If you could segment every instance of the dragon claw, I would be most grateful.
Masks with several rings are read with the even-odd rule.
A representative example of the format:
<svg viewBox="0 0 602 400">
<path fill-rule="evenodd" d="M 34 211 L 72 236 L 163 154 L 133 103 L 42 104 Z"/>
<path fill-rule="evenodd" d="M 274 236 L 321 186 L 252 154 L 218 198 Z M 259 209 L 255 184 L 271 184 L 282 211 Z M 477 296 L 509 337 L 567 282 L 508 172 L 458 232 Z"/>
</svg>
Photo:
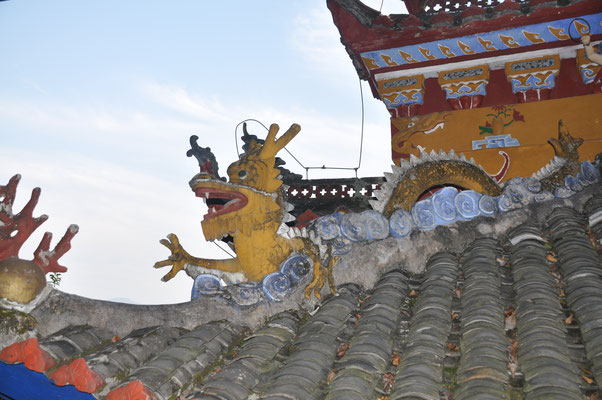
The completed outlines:
<svg viewBox="0 0 602 400">
<path fill-rule="evenodd" d="M 160 268 L 171 265 L 172 267 L 170 271 L 165 276 L 160 279 L 165 282 L 166 282 L 173 278 L 179 272 L 185 268 L 186 264 L 191 257 L 182 247 L 176 235 L 172 233 L 167 235 L 167 239 L 161 239 L 160 243 L 169 249 L 172 254 L 165 260 L 159 261 L 154 264 L 154 268 Z"/>
</svg>

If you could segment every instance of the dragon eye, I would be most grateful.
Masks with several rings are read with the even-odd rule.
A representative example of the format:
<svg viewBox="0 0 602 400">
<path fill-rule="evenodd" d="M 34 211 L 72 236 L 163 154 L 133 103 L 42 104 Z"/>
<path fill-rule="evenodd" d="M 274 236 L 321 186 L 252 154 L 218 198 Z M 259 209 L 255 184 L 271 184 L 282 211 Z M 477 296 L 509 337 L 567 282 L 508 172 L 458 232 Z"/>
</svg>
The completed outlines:
<svg viewBox="0 0 602 400">
<path fill-rule="evenodd" d="M 245 179 L 247 176 L 247 172 L 244 170 L 240 170 L 238 173 L 239 178 L 241 179 Z"/>
</svg>

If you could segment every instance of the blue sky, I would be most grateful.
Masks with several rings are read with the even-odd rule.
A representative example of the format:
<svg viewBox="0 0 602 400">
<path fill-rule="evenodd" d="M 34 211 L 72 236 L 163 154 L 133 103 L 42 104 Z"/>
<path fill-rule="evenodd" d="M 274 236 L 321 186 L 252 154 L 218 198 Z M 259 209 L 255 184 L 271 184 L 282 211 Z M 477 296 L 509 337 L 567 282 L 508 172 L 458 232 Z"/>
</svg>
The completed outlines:
<svg viewBox="0 0 602 400">
<path fill-rule="evenodd" d="M 22 248 L 20 257 L 30 259 L 44 231 L 53 231 L 56 243 L 71 222 L 81 226 L 71 251 L 60 260 L 70 269 L 63 277 L 61 290 L 89 297 L 107 299 L 126 298 L 138 303 L 171 303 L 189 300 L 192 281 L 183 272 L 167 284 L 159 280 L 168 270 L 153 270 L 152 265 L 169 254 L 157 241 L 172 231 L 179 235 L 187 251 L 197 256 L 224 258 L 223 252 L 203 239 L 200 222 L 205 211 L 188 187 L 188 181 L 198 170 L 195 160 L 185 157 L 190 134 L 198 135 L 200 145 L 212 147 L 222 172 L 237 158 L 233 130 L 242 119 L 255 118 L 267 125 L 275 121 L 285 130 L 293 121 L 303 126 L 300 134 L 286 147 L 306 165 L 357 166 L 361 124 L 359 82 L 323 0 L 285 1 L 119 1 L 13 0 L 0 3 L 0 185 L 16 173 L 23 174 L 14 211 L 19 211 L 35 185 L 43 188 L 36 215 L 46 213 L 51 217 Z M 363 82 L 366 116 L 364 154 L 359 176 L 379 176 L 390 166 L 389 116 L 383 104 L 373 98 L 367 85 Z M 382 13 L 403 13 L 401 0 L 385 0 Z M 351 176 L 348 171 L 310 171 L 311 178 Z M 289 168 L 301 174 L 303 169 L 285 156 Z M 250 131 L 261 136 L 264 128 L 251 124 Z M 364 1 L 378 10 L 381 0 Z"/>
</svg>

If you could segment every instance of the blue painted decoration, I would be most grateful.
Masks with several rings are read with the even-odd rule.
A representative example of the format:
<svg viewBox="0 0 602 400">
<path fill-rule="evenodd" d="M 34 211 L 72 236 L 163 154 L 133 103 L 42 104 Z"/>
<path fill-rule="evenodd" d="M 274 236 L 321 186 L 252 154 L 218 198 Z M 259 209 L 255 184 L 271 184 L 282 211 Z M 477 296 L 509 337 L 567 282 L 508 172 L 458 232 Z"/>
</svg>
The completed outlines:
<svg viewBox="0 0 602 400">
<path fill-rule="evenodd" d="M 445 90 L 447 99 L 453 99 L 462 97 L 467 95 L 472 96 L 479 95 L 486 96 L 486 83 L 488 82 L 482 81 L 476 88 L 472 88 L 467 85 L 463 85 L 457 89 L 447 86 L 441 87 Z"/>
<path fill-rule="evenodd" d="M 94 396 L 90 394 L 80 392 L 73 385 L 59 386 L 55 385 L 42 373 L 29 370 L 22 364 L 6 364 L 0 361 L 0 399 L 6 398 L 17 400 L 95 400 Z"/>
<path fill-rule="evenodd" d="M 526 80 L 524 84 L 518 79 L 511 79 L 510 81 L 512 88 L 513 93 L 524 92 L 528 90 L 549 89 L 553 89 L 555 86 L 555 73 L 551 73 L 543 80 L 538 77 L 534 75 L 529 76 Z"/>
<path fill-rule="evenodd" d="M 194 281 L 191 297 L 192 299 L 202 296 L 217 296 L 234 303 L 239 306 L 250 306 L 266 300 L 278 302 L 283 299 L 310 276 L 313 268 L 313 262 L 308 255 L 301 253 L 294 253 L 281 264 L 280 271 L 275 272 L 264 277 L 261 282 L 246 282 L 230 285 L 224 285 L 217 276 L 210 274 L 200 274 Z M 351 250 L 351 245 L 348 246 L 347 252 Z"/>
<path fill-rule="evenodd" d="M 553 193 L 543 190 L 540 181 L 533 177 L 516 177 L 509 180 L 504 184 L 502 194 L 496 198 L 470 190 L 460 191 L 452 186 L 443 188 L 430 197 L 415 203 L 410 211 L 396 210 L 389 219 L 376 210 L 369 210 L 358 213 L 336 213 L 318 218 L 309 229 L 318 244 L 330 246 L 333 256 L 345 255 L 352 250 L 355 243 L 386 239 L 389 235 L 394 238 L 406 238 L 415 230 L 431 230 L 439 226 L 472 219 L 480 216 L 491 217 L 500 213 L 523 207 L 529 204 L 570 196 L 590 185 L 602 180 L 598 163 L 582 162 L 580 171 L 574 176 L 566 177 L 564 186 L 556 189 Z M 305 253 L 294 253 L 281 264 L 280 270 L 264 277 L 261 282 L 249 282 L 223 286 L 218 277 L 210 274 L 199 275 L 195 280 L 192 295 L 192 299 L 201 295 L 217 295 L 239 306 L 250 306 L 263 301 L 282 301 L 304 282 L 312 276 L 313 262 Z"/>
<path fill-rule="evenodd" d="M 191 296 L 191 300 L 201 295 L 215 295 L 220 293 L 221 285 L 219 278 L 217 276 L 210 274 L 201 274 L 196 277 L 194 281 Z"/>
<path fill-rule="evenodd" d="M 394 100 L 392 100 L 388 97 L 383 97 L 386 106 L 389 108 L 397 107 L 402 105 L 423 104 L 424 100 L 423 93 L 419 91 L 415 91 L 412 93 L 408 93 L 402 92 L 398 93 Z"/>
<path fill-rule="evenodd" d="M 503 134 L 505 135 L 489 136 L 482 140 L 472 140 L 472 150 L 479 150 L 485 148 L 487 149 L 494 148 L 513 147 L 520 146 L 520 143 L 518 139 L 514 138 L 509 134 Z"/>
<path fill-rule="evenodd" d="M 451 38 L 425 43 L 382 50 L 370 51 L 361 53 L 366 68 L 373 70 L 377 69 L 450 58 L 461 56 L 479 54 L 495 51 L 530 46 L 542 43 L 547 43 L 570 39 L 568 32 L 569 28 L 576 23 L 572 17 L 559 20 L 488 32 L 456 38 Z M 591 26 L 590 36 L 602 33 L 602 12 L 581 17 Z"/>
<path fill-rule="evenodd" d="M 276 301 L 282 301 L 292 290 L 292 286 L 290 278 L 286 275 L 280 272 L 274 272 L 264 277 L 262 281 L 262 285 L 263 291 L 266 296 L 269 300 Z"/>
<path fill-rule="evenodd" d="M 412 217 L 408 211 L 401 209 L 394 211 L 391 217 L 389 223 L 391 236 L 398 238 L 404 237 L 410 234 L 414 228 L 414 223 Z"/>
</svg>

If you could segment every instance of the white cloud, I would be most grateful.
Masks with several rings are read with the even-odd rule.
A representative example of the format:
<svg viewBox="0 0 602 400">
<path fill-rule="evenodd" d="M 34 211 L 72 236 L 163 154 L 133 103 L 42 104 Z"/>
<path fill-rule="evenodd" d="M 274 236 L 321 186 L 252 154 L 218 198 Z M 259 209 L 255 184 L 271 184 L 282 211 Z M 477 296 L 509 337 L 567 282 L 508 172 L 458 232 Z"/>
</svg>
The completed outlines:
<svg viewBox="0 0 602 400">
<path fill-rule="evenodd" d="M 215 122 L 231 122 L 232 118 L 228 116 L 228 109 L 214 96 L 209 102 L 200 97 L 194 97 L 183 88 L 169 85 L 162 85 L 153 82 L 143 85 L 143 92 L 148 95 L 151 99 L 165 107 L 179 112 L 198 120 Z"/>
<path fill-rule="evenodd" d="M 310 68 L 325 76 L 333 82 L 339 82 L 343 85 L 347 85 L 357 79 L 356 73 L 351 60 L 340 41 L 340 35 L 332 20 L 332 17 L 324 2 L 320 7 L 308 10 L 306 14 L 298 15 L 293 22 L 292 41 L 293 46 L 305 57 Z"/>
<path fill-rule="evenodd" d="M 23 258 L 30 259 L 44 231 L 54 232 L 53 248 L 70 223 L 77 223 L 81 229 L 72 241 L 72 249 L 59 261 L 70 269 L 64 274 L 60 289 L 69 292 L 93 298 L 127 297 L 138 303 L 170 303 L 189 300 L 192 281 L 183 273 L 168 283 L 159 280 L 170 269 L 153 270 L 153 263 L 169 256 L 169 251 L 157 242 L 167 234 L 173 232 L 178 234 L 187 250 L 192 254 L 214 258 L 224 258 L 222 252 L 203 240 L 200 222 L 204 205 L 181 180 L 168 181 L 129 170 L 119 166 L 86 159 L 79 159 L 77 169 L 60 162 L 64 154 L 48 156 L 20 151 L 18 155 L 9 149 L 1 149 L 0 154 L 0 166 L 2 171 L 18 170 L 22 175 L 14 210 L 19 211 L 28 199 L 33 186 L 40 186 L 43 191 L 33 216 L 45 213 L 51 216 L 26 243 L 19 254 Z M 10 174 L 1 174 L 0 184 L 7 184 Z"/>
<path fill-rule="evenodd" d="M 35 215 L 46 213 L 51 217 L 28 241 L 20 253 L 23 258 L 30 258 L 44 231 L 54 232 L 53 247 L 71 223 L 79 224 L 80 230 L 72 242 L 72 248 L 60 261 L 70 269 L 63 277 L 60 289 L 94 298 L 127 298 L 137 303 L 168 303 L 188 300 L 192 281 L 183 272 L 167 284 L 159 281 L 169 268 L 157 271 L 152 268 L 154 262 L 166 258 L 170 252 L 157 242 L 171 232 L 178 234 L 185 248 L 193 255 L 211 258 L 224 258 L 222 251 L 204 241 L 200 224 L 204 212 L 202 202 L 195 198 L 187 183 L 197 170 L 196 161 L 185 157 L 190 134 L 198 134 L 200 146 L 210 146 L 217 158 L 222 176 L 227 166 L 237 158 L 233 135 L 237 123 L 246 118 L 256 118 L 265 124 L 278 123 L 284 132 L 293 121 L 302 125 L 302 131 L 287 148 L 307 166 L 357 166 L 361 126 L 359 93 L 356 98 L 357 76 L 326 6 L 322 5 L 294 19 L 292 32 L 286 36 L 315 72 L 316 88 L 277 88 L 276 97 L 280 103 L 263 104 L 228 93 L 218 94 L 196 91 L 151 79 L 131 78 L 127 87 L 110 87 L 110 97 L 96 97 L 80 87 L 72 91 L 95 100 L 74 102 L 65 92 L 63 98 L 31 81 L 25 83 L 36 96 L 26 97 L 27 93 L 0 94 L 0 136 L 3 142 L 0 152 L 0 185 L 4 185 L 15 172 L 23 175 L 19 188 L 16 211 L 25 204 L 33 187 L 41 186 L 42 194 Z M 366 90 L 366 118 L 361 176 L 381 175 L 390 163 L 390 131 L 388 114 L 381 102 L 371 99 Z M 351 171 L 310 171 L 310 178 L 352 177 Z M 281 152 L 289 168 L 298 173 L 304 172 L 286 153 Z M 266 132 L 251 123 L 251 132 L 261 137 Z M 318 95 L 325 105 L 320 107 L 313 101 Z M 332 95 L 332 107 L 325 101 Z M 341 94 L 344 87 L 353 89 Z"/>
<path fill-rule="evenodd" d="M 192 280 L 182 273 L 166 284 L 159 280 L 170 268 L 157 271 L 152 268 L 154 262 L 166 258 L 170 252 L 157 242 L 171 232 L 179 235 L 185 248 L 193 255 L 214 258 L 224 258 L 222 251 L 204 240 L 200 223 L 204 212 L 202 204 L 189 189 L 187 182 L 196 171 L 195 162 L 184 157 L 190 133 L 198 134 L 202 145 L 211 147 L 216 155 L 223 175 L 227 165 L 236 158 L 232 134 L 238 115 L 252 116 L 267 124 L 277 121 L 284 132 L 293 121 L 301 124 L 302 132 L 287 148 L 307 166 L 356 166 L 359 147 L 360 127 L 359 112 L 351 119 L 330 115 L 328 111 L 301 107 L 280 110 L 274 105 L 256 104 L 233 104 L 226 109 L 218 99 L 207 101 L 204 93 L 191 93 L 183 88 L 152 83 L 143 86 L 141 92 L 158 112 L 153 113 L 140 109 L 122 110 L 109 106 L 98 109 L 85 104 L 75 105 L 14 102 L 6 109 L 7 101 L 0 98 L 0 118 L 8 117 L 13 123 L 34 126 L 36 131 L 51 131 L 67 140 L 99 141 L 123 148 L 131 148 L 133 160 L 109 159 L 101 154 L 79 155 L 79 148 L 48 152 L 43 150 L 3 147 L 0 151 L 0 184 L 6 184 L 12 173 L 21 173 L 23 177 L 18 193 L 18 211 L 27 200 L 32 186 L 41 186 L 43 192 L 35 214 L 47 213 L 51 217 L 28 242 L 21 252 L 22 258 L 30 258 L 44 231 L 54 232 L 53 247 L 71 222 L 80 224 L 80 231 L 73 241 L 73 248 L 60 261 L 69 268 L 61 284 L 62 290 L 94 298 L 128 298 L 137 303 L 167 303 L 189 299 Z M 379 113 L 366 120 L 362 176 L 380 175 L 389 166 L 389 125 L 383 105 L 378 104 Z M 310 171 L 310 178 L 353 176 L 351 171 Z M 289 168 L 298 173 L 304 172 L 287 154 L 281 153 Z M 251 125 L 252 133 L 262 136 L 265 131 Z M 137 167 L 137 162 L 144 161 L 153 168 Z"/>
</svg>

